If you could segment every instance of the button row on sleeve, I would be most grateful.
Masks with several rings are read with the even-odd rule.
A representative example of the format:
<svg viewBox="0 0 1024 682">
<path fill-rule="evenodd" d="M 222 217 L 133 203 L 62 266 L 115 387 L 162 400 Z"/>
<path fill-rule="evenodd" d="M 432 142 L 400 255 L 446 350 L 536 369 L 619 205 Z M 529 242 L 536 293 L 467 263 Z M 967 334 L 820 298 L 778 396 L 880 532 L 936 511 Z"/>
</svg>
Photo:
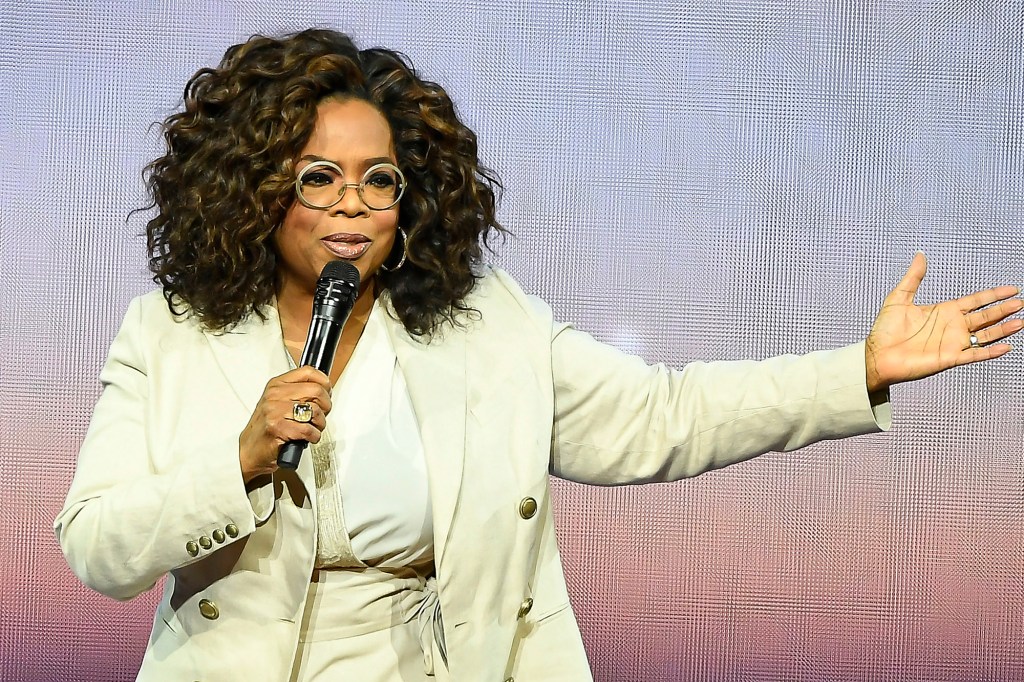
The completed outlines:
<svg viewBox="0 0 1024 682">
<path fill-rule="evenodd" d="M 227 537 L 236 538 L 239 533 L 238 527 L 234 523 L 229 523 L 223 530 L 217 529 L 211 533 L 212 539 L 208 536 L 204 535 L 195 540 L 190 540 L 186 543 L 185 547 L 188 554 L 193 557 L 199 556 L 200 548 L 207 550 L 212 548 L 214 541 L 218 544 L 224 543 Z"/>
</svg>

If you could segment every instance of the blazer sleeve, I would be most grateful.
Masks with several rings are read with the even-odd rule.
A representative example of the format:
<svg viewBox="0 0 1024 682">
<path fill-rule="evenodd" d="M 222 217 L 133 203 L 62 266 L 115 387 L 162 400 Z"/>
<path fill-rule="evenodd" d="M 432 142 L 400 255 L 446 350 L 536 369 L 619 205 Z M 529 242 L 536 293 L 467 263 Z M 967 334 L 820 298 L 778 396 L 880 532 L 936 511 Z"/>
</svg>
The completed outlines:
<svg viewBox="0 0 1024 682">
<path fill-rule="evenodd" d="M 831 351 L 814 352 L 803 356 L 787 355 L 761 361 L 693 362 L 680 371 L 643 362 L 566 325 L 552 324 L 551 356 L 554 391 L 554 415 L 551 472 L 560 477 L 589 484 L 608 485 L 676 480 L 735 463 L 769 451 L 791 451 L 814 442 L 889 429 L 891 414 L 887 393 L 868 396 L 863 343 Z"/>
<path fill-rule="evenodd" d="M 196 442 L 195 452 L 169 458 L 167 464 L 155 460 L 147 429 L 150 377 L 142 299 L 133 300 L 99 377 L 103 387 L 78 458 L 76 472 L 64 506 L 53 523 L 57 539 L 73 572 L 89 587 L 116 599 L 128 599 L 150 589 L 168 571 L 202 559 L 209 553 L 244 538 L 255 530 L 256 518 L 244 485 L 239 464 L 237 435 L 210 442 Z"/>
</svg>

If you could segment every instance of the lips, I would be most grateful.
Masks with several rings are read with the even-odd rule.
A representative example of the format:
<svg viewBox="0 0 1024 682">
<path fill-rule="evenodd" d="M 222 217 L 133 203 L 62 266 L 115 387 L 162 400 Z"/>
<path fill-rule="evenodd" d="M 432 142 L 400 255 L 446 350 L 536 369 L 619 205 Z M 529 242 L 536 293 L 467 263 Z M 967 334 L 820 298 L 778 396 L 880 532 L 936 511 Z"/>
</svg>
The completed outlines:
<svg viewBox="0 0 1024 682">
<path fill-rule="evenodd" d="M 321 241 L 324 245 L 332 254 L 338 258 L 348 260 L 355 260 L 362 256 L 368 249 L 373 242 L 365 235 L 353 233 L 336 233 L 322 238 Z"/>
</svg>

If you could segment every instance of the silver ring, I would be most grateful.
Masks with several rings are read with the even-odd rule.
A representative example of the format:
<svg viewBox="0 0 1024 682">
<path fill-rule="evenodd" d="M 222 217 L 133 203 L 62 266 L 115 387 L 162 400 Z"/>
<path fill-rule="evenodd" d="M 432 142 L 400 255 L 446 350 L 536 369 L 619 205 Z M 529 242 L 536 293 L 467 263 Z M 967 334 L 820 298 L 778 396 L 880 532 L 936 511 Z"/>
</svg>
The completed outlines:
<svg viewBox="0 0 1024 682">
<path fill-rule="evenodd" d="M 974 334 L 970 334 L 969 340 L 970 348 L 981 348 L 978 337 Z"/>
<path fill-rule="evenodd" d="M 308 423 L 312 420 L 313 412 L 312 405 L 307 402 L 298 402 L 293 405 L 292 414 L 292 419 L 297 422 L 304 423 Z"/>
</svg>

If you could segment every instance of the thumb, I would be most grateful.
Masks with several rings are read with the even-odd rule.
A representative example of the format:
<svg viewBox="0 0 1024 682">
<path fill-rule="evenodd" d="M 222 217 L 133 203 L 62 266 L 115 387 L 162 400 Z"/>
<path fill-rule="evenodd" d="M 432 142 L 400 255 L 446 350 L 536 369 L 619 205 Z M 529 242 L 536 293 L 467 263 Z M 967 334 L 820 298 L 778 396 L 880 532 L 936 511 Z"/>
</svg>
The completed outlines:
<svg viewBox="0 0 1024 682">
<path fill-rule="evenodd" d="M 919 287 L 927 271 L 927 258 L 923 252 L 917 251 L 904 276 L 886 298 L 886 303 L 895 304 L 912 305 Z"/>
</svg>

